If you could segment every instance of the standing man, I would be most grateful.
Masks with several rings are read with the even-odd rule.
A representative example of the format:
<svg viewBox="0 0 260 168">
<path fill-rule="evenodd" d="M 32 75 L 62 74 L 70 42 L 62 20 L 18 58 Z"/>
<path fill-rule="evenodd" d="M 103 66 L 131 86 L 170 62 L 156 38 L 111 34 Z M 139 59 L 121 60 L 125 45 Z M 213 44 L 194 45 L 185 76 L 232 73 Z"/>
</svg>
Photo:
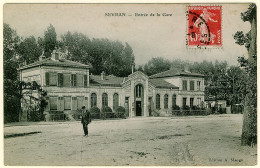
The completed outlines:
<svg viewBox="0 0 260 168">
<path fill-rule="evenodd" d="M 91 115 L 89 111 L 85 109 L 87 108 L 84 106 L 82 108 L 82 116 L 81 123 L 83 124 L 83 128 L 85 136 L 88 136 L 88 125 L 91 121 Z"/>
</svg>

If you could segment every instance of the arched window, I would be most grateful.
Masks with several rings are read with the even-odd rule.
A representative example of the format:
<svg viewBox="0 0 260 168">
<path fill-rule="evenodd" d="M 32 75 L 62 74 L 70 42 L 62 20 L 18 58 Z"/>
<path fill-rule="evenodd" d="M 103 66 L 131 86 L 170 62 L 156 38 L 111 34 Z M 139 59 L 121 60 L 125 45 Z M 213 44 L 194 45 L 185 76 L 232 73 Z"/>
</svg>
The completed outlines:
<svg viewBox="0 0 260 168">
<path fill-rule="evenodd" d="M 156 96 L 156 109 L 160 109 L 160 95 L 158 93 Z"/>
<path fill-rule="evenodd" d="M 91 107 L 97 106 L 97 97 L 96 93 L 92 93 L 91 96 Z"/>
<path fill-rule="evenodd" d="M 119 105 L 119 96 L 116 92 L 113 96 L 113 109 L 116 110 L 116 109 Z"/>
<path fill-rule="evenodd" d="M 108 97 L 107 93 L 103 93 L 102 96 L 102 107 L 107 106 L 108 106 Z"/>
<path fill-rule="evenodd" d="M 168 94 L 165 94 L 164 97 L 164 109 L 168 109 Z"/>
<path fill-rule="evenodd" d="M 174 93 L 172 96 L 172 106 L 176 106 L 176 95 Z"/>
<path fill-rule="evenodd" d="M 136 85 L 135 90 L 136 94 L 135 95 L 137 98 L 142 97 L 143 87 L 141 84 L 137 84 L 139 85 Z"/>
</svg>

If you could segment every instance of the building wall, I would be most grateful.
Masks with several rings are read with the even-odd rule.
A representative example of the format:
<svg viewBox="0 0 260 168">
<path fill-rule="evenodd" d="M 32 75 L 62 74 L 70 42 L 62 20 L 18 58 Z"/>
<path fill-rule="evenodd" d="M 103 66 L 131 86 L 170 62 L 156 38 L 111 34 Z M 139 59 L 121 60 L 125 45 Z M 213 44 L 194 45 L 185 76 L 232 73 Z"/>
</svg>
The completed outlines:
<svg viewBox="0 0 260 168">
<path fill-rule="evenodd" d="M 97 95 L 97 106 L 100 110 L 102 107 L 102 97 L 103 93 L 107 93 L 108 97 L 108 105 L 112 110 L 113 108 L 113 97 L 116 92 L 119 96 L 119 106 L 124 106 L 125 96 L 127 96 L 123 93 L 123 89 L 120 87 L 114 87 L 96 86 L 92 86 L 90 87 L 89 100 L 90 100 L 88 104 L 89 110 L 91 107 L 91 94 L 94 93 Z"/>
<path fill-rule="evenodd" d="M 25 82 L 30 82 L 35 81 L 39 84 L 41 85 L 41 74 L 40 69 L 39 67 L 36 67 L 32 68 L 23 70 L 20 74 L 20 80 L 21 80 Z"/>
<path fill-rule="evenodd" d="M 142 116 L 149 116 L 149 108 L 156 109 L 156 95 L 159 94 L 160 96 L 160 108 L 158 109 L 167 113 L 171 113 L 172 107 L 172 96 L 176 94 L 176 104 L 181 107 L 183 104 L 183 98 L 187 98 L 187 105 L 190 106 L 190 98 L 194 98 L 194 105 L 199 105 L 198 98 L 202 102 L 204 102 L 204 79 L 195 77 L 179 77 L 163 78 L 160 80 L 164 80 L 180 88 L 178 89 L 167 89 L 157 88 L 150 83 L 149 82 L 149 78 L 141 72 L 137 72 L 128 76 L 128 81 L 124 81 L 121 87 L 102 86 L 92 85 L 89 84 L 89 69 L 79 68 L 57 67 L 41 66 L 43 67 L 33 68 L 21 71 L 21 79 L 27 79 L 32 80 L 37 79 L 43 87 L 43 89 L 47 91 L 47 95 L 48 105 L 45 110 L 47 112 L 52 111 L 51 107 L 54 107 L 52 101 L 56 101 L 57 105 L 57 111 L 64 111 L 68 113 L 74 112 L 78 109 L 81 109 L 82 105 L 86 106 L 89 110 L 91 107 L 91 94 L 96 92 L 97 98 L 97 107 L 101 109 L 102 107 L 102 94 L 107 92 L 108 98 L 108 106 L 113 109 L 113 96 L 116 92 L 119 96 L 119 106 L 127 107 L 129 110 L 129 117 L 134 117 L 136 112 L 135 105 L 136 102 L 134 92 L 136 86 L 140 84 L 143 86 L 142 111 Z M 46 86 L 46 72 L 50 72 L 72 74 L 79 74 L 88 76 L 87 87 L 78 87 L 72 86 L 68 87 L 50 86 Z M 168 94 L 168 107 L 164 109 L 164 95 Z M 187 90 L 183 90 L 183 80 L 187 80 Z M 190 91 L 190 81 L 194 81 L 194 90 Z M 200 85 L 201 85 L 199 90 L 197 86 L 197 81 L 201 81 Z M 70 101 L 70 108 L 66 105 L 66 101 Z M 147 101 L 152 98 L 152 103 Z M 128 98 L 128 106 L 126 103 Z"/>
</svg>

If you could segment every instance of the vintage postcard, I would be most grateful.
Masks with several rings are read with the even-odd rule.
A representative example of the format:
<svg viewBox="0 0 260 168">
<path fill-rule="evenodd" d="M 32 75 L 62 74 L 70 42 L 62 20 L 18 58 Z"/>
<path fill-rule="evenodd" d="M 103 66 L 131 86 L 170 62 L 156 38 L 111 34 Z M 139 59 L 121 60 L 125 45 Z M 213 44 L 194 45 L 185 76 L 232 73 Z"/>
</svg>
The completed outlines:
<svg viewBox="0 0 260 168">
<path fill-rule="evenodd" d="M 2 41 L 3 45 L 3 124 L 3 166 L 257 166 L 257 18 L 257 3 L 212 3 L 206 1 L 202 3 L 58 3 L 3 3 Z"/>
</svg>

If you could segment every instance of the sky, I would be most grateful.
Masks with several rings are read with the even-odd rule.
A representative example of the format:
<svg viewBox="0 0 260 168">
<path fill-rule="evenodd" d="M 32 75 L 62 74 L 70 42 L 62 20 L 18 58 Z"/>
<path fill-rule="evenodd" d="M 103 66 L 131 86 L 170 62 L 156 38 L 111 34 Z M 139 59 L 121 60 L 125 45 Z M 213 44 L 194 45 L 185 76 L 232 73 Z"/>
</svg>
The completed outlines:
<svg viewBox="0 0 260 168">
<path fill-rule="evenodd" d="M 217 4 L 222 6 L 222 30 L 223 48 L 192 49 L 186 47 L 186 32 L 187 26 L 186 13 L 188 4 L 4 4 L 3 21 L 15 29 L 19 36 L 27 37 L 32 35 L 36 37 L 43 37 L 45 31 L 50 24 L 54 26 L 58 37 L 68 31 L 75 32 L 79 32 L 84 34 L 91 38 L 107 38 L 111 40 L 116 40 L 129 43 L 133 50 L 135 55 L 135 61 L 137 65 L 144 64 L 154 57 L 162 57 L 169 60 L 179 59 L 194 62 L 200 62 L 204 60 L 211 61 L 226 61 L 230 65 L 238 65 L 237 60 L 237 56 L 247 56 L 247 52 L 244 46 L 236 45 L 232 35 L 239 31 L 249 32 L 250 28 L 250 23 L 241 21 L 240 13 L 247 10 L 249 4 Z M 106 13 L 126 13 L 126 17 L 112 16 L 106 16 Z M 148 14 L 148 16 L 135 16 L 135 13 L 142 14 Z M 162 13 L 171 14 L 173 16 L 162 16 Z M 156 16 L 149 16 L 152 12 Z"/>
</svg>

